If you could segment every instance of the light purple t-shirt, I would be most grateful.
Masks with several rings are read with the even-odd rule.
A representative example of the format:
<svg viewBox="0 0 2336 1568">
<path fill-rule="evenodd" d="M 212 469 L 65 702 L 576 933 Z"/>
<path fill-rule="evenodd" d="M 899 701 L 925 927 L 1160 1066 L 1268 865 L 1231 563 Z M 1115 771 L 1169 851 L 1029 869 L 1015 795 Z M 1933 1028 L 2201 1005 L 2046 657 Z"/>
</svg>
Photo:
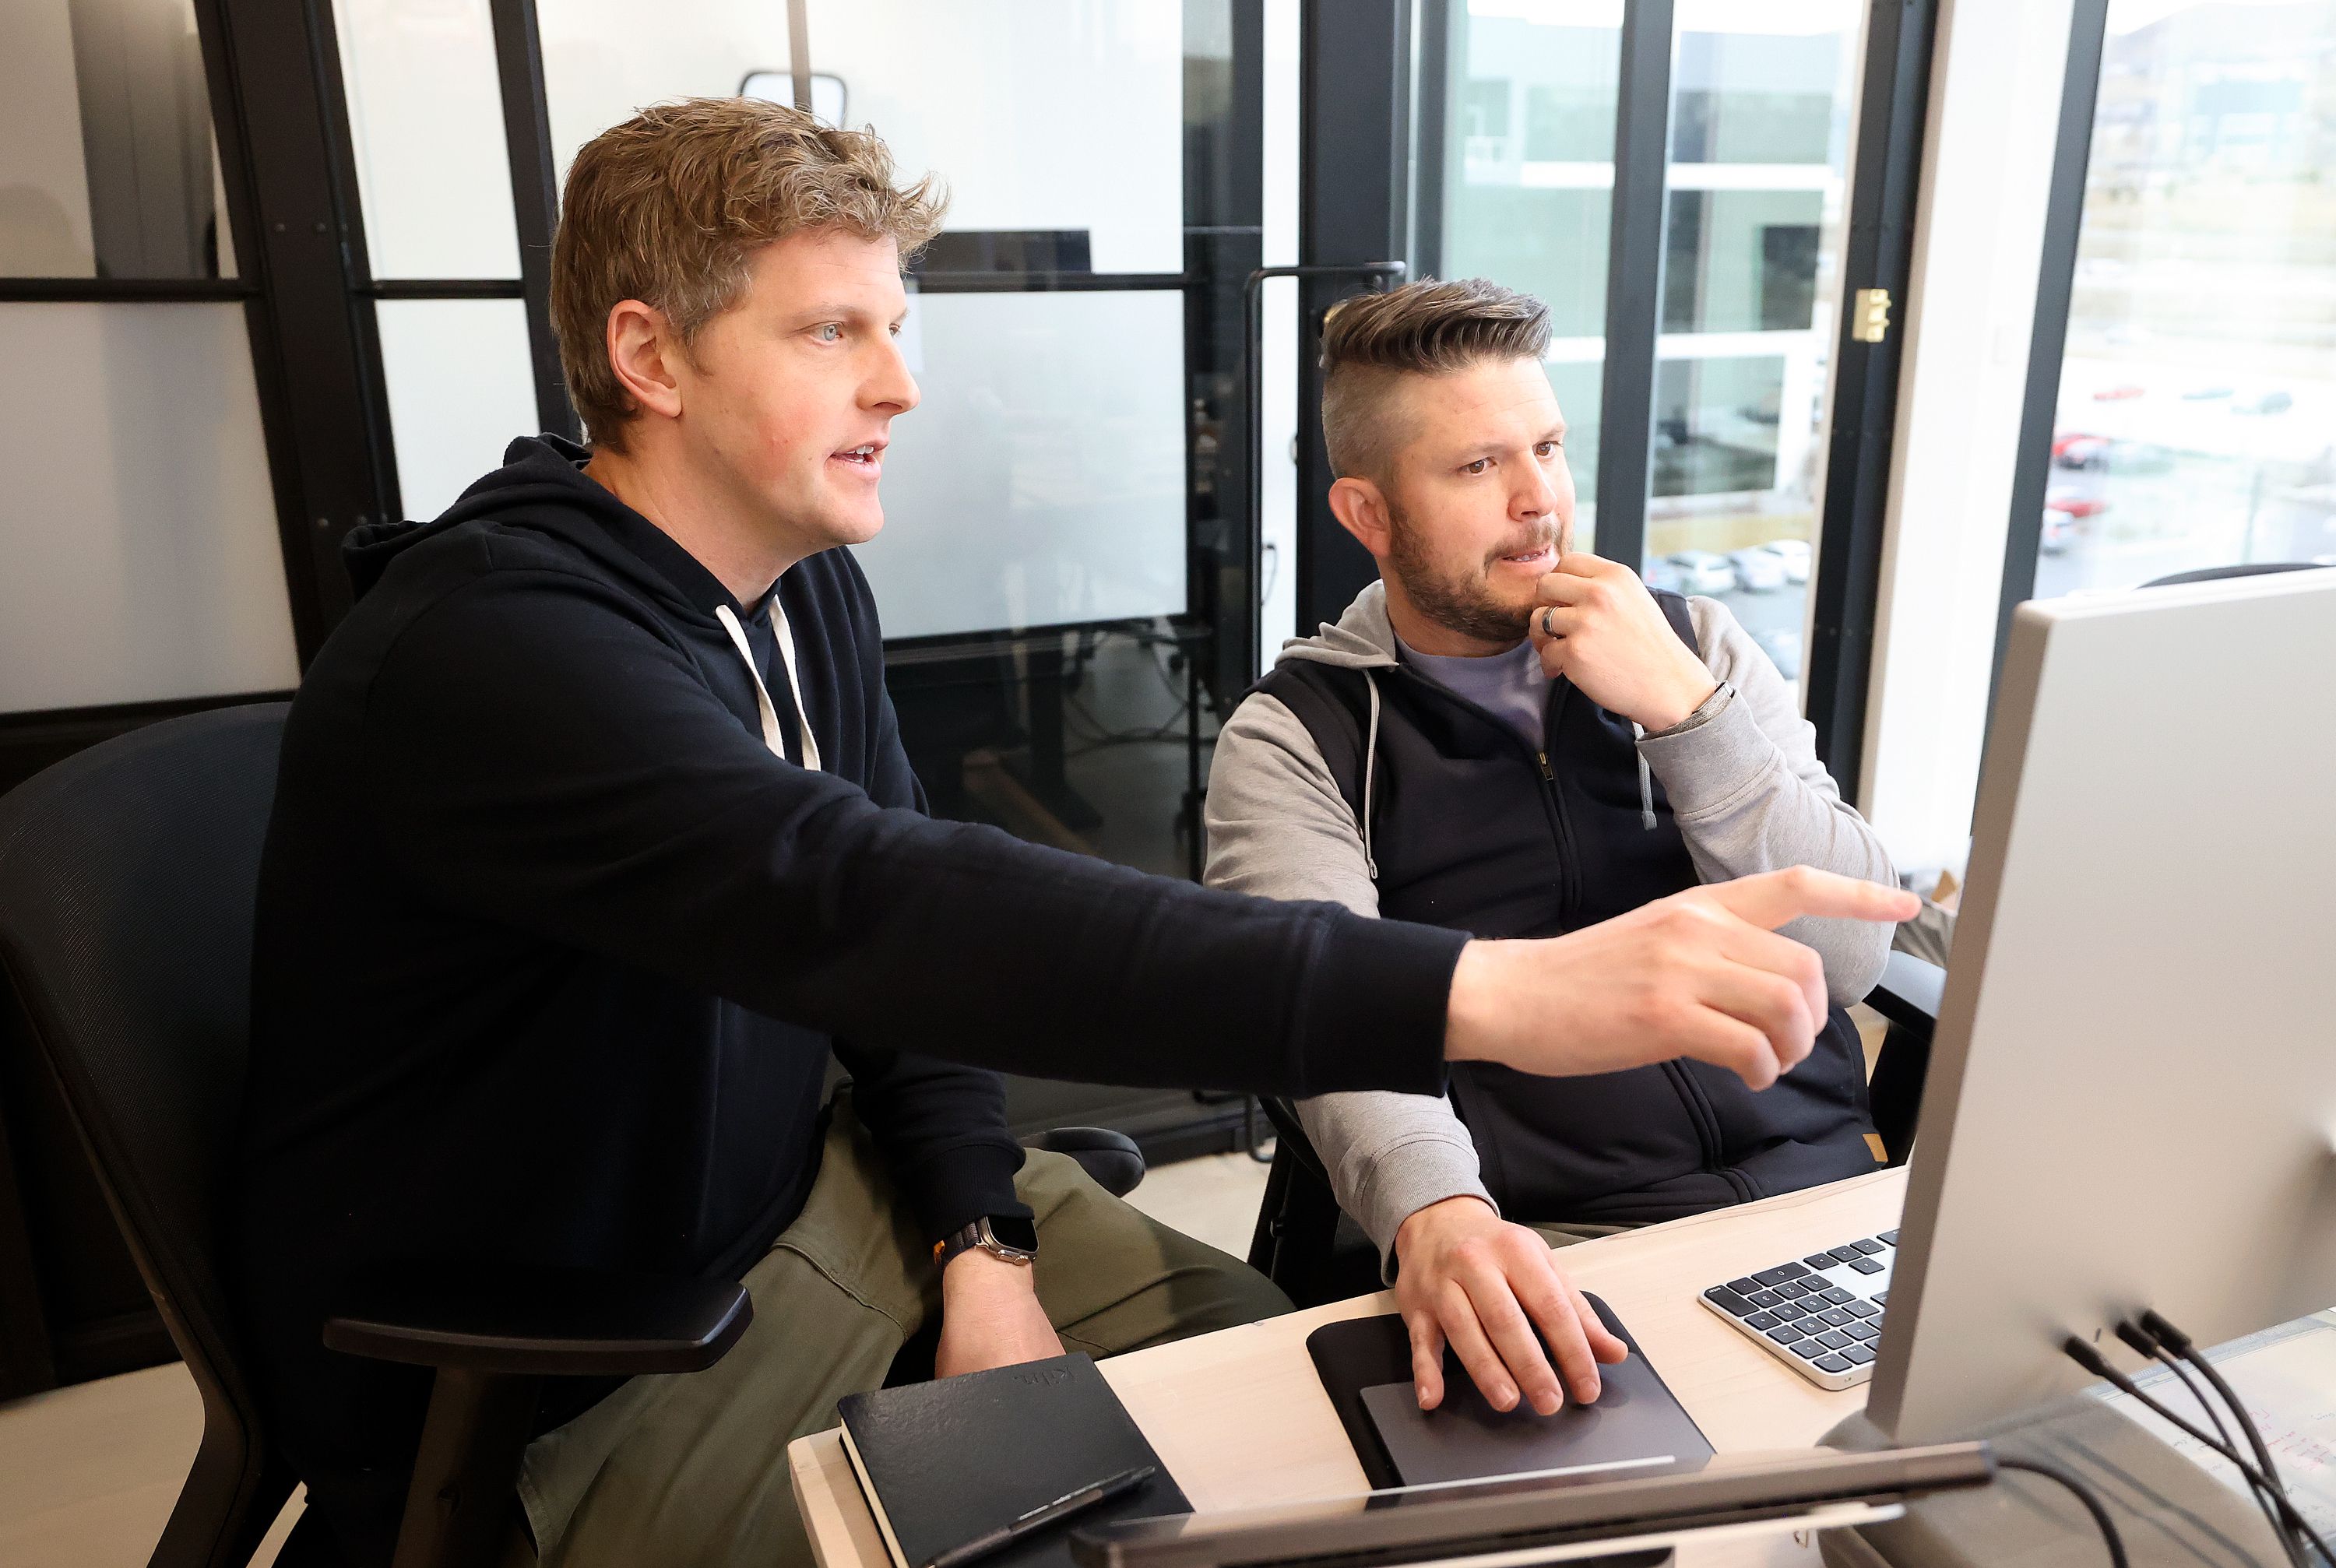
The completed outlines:
<svg viewBox="0 0 2336 1568">
<path fill-rule="evenodd" d="M 1489 657 L 1432 656 L 1418 652 L 1397 639 L 1403 660 L 1451 692 L 1487 710 L 1517 731 L 1537 753 L 1544 748 L 1544 727 L 1550 677 L 1543 672 L 1538 651 L 1530 638 L 1507 652 Z"/>
</svg>

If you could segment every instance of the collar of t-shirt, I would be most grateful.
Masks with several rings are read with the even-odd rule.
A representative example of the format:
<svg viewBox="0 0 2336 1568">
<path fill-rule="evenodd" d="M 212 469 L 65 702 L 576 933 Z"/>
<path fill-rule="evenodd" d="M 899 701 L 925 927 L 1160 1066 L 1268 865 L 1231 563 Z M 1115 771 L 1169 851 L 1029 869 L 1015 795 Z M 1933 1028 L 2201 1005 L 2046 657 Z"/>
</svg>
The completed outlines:
<svg viewBox="0 0 2336 1568">
<path fill-rule="evenodd" d="M 1401 659 L 1450 692 L 1490 712 L 1518 732 L 1537 753 L 1544 748 L 1544 725 L 1550 679 L 1543 668 L 1537 648 L 1529 638 L 1505 653 L 1486 657 L 1432 656 L 1416 651 L 1397 638 Z"/>
</svg>

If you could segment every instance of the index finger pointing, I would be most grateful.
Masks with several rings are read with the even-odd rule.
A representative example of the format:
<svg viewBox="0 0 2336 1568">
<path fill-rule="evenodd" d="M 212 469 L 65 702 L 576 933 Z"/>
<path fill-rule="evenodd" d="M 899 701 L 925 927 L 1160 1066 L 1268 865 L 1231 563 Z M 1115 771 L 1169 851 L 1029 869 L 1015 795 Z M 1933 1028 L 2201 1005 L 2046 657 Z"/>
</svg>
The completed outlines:
<svg viewBox="0 0 2336 1568">
<path fill-rule="evenodd" d="M 1893 923 L 1914 918 L 1921 909 L 1920 899 L 1904 890 L 1805 867 L 1796 867 L 1708 885 L 1700 891 L 1728 911 L 1751 923 L 1772 930 L 1803 917 L 1853 919 Z"/>
</svg>

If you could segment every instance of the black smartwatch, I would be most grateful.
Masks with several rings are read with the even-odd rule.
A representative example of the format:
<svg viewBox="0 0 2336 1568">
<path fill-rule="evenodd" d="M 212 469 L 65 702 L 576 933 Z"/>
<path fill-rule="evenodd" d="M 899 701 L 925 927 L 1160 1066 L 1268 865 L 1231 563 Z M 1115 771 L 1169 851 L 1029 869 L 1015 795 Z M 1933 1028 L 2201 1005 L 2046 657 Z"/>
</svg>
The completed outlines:
<svg viewBox="0 0 2336 1568">
<path fill-rule="evenodd" d="M 1038 1245 L 1034 1220 L 1020 1216 L 982 1216 L 935 1245 L 936 1264 L 942 1268 L 962 1252 L 978 1249 L 1008 1262 L 1027 1267 L 1034 1261 Z"/>
</svg>

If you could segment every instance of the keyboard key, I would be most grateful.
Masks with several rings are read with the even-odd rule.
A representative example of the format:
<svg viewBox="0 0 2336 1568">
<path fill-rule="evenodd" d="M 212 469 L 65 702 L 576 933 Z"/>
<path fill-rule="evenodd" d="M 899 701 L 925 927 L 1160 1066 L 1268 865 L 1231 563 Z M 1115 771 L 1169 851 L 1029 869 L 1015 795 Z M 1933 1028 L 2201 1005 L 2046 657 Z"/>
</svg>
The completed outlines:
<svg viewBox="0 0 2336 1568">
<path fill-rule="evenodd" d="M 1842 1327 L 1854 1320 L 1852 1315 L 1842 1308 L 1829 1308 L 1818 1314 L 1825 1323 L 1836 1328 Z"/>
<path fill-rule="evenodd" d="M 1853 1320 L 1843 1331 L 1862 1341 L 1871 1341 L 1879 1338 L 1881 1329 L 1874 1324 L 1861 1320 Z"/>
<path fill-rule="evenodd" d="M 1789 1346 L 1804 1338 L 1800 1329 L 1791 1324 L 1786 1324 L 1767 1331 L 1767 1337 L 1779 1345 Z"/>
<path fill-rule="evenodd" d="M 1706 1299 L 1735 1317 L 1745 1317 L 1756 1310 L 1755 1306 L 1737 1292 L 1727 1286 L 1715 1286 L 1705 1292 Z"/>
<path fill-rule="evenodd" d="M 1782 1320 L 1776 1314 L 1762 1310 L 1742 1320 L 1745 1326 L 1750 1329 L 1764 1331 L 1776 1326 Z"/>
<path fill-rule="evenodd" d="M 1885 1244 L 1878 1239 L 1863 1239 L 1849 1244 L 1857 1251 L 1868 1256 L 1883 1251 Z"/>
<path fill-rule="evenodd" d="M 1844 1245 L 1829 1250 L 1829 1256 L 1837 1262 L 1845 1263 L 1860 1259 L 1863 1255 L 1854 1246 Z"/>
<path fill-rule="evenodd" d="M 1761 1288 L 1759 1282 L 1748 1277 L 1733 1280 L 1727 1282 L 1726 1288 L 1740 1294 L 1747 1295 L 1754 1290 Z"/>
<path fill-rule="evenodd" d="M 1837 1330 L 1829 1329 L 1811 1337 L 1830 1349 L 1842 1349 L 1855 1342 L 1852 1338 Z"/>
<path fill-rule="evenodd" d="M 1854 1299 L 1841 1304 L 1843 1310 L 1860 1319 L 1875 1318 L 1881 1316 L 1881 1310 L 1868 1301 Z"/>
<path fill-rule="evenodd" d="M 1782 1300 L 1772 1291 L 1763 1289 L 1759 1289 L 1747 1294 L 1746 1299 L 1757 1308 L 1771 1309 L 1778 1305 Z"/>
<path fill-rule="evenodd" d="M 1809 1309 L 1802 1302 L 1780 1302 L 1769 1315 L 1781 1321 L 1790 1321 L 1801 1320 L 1807 1315 Z"/>
<path fill-rule="evenodd" d="M 1862 1273 L 1870 1274 L 1881 1272 L 1885 1265 L 1861 1255 L 1850 1260 L 1850 1266 Z"/>
<path fill-rule="evenodd" d="M 1889 1293 L 1886 1290 L 1874 1295 L 1871 1299 L 1872 1302 L 1878 1307 L 1886 1306 Z"/>
<path fill-rule="evenodd" d="M 1777 1295 L 1788 1300 L 1797 1300 L 1806 1295 L 1814 1293 L 1807 1285 L 1797 1281 L 1787 1281 L 1775 1286 L 1774 1290 Z"/>
<path fill-rule="evenodd" d="M 1806 1277 L 1809 1271 L 1797 1262 L 1788 1262 L 1771 1269 L 1757 1272 L 1752 1277 L 1762 1285 L 1771 1287 Z"/>
<path fill-rule="evenodd" d="M 1855 1365 L 1864 1365 L 1872 1362 L 1875 1358 L 1875 1352 L 1871 1349 L 1863 1345 L 1857 1345 L 1839 1352 L 1842 1357 Z"/>
<path fill-rule="evenodd" d="M 1814 1339 L 1805 1339 L 1788 1348 L 1795 1354 L 1813 1361 L 1835 1353 Z"/>
<path fill-rule="evenodd" d="M 1845 1305 L 1856 1299 L 1848 1290 L 1836 1286 L 1828 1288 L 1821 1293 L 1822 1300 L 1830 1304 L 1839 1306 Z"/>
<path fill-rule="evenodd" d="M 1826 1253 L 1817 1253 L 1807 1256 L 1801 1261 L 1815 1270 L 1823 1270 L 1837 1266 L 1838 1261 Z"/>
<path fill-rule="evenodd" d="M 1894 1229 L 1879 1233 L 1879 1239 L 1888 1244 L 1894 1247 L 1898 1244 L 1899 1231 Z"/>
<path fill-rule="evenodd" d="M 1849 1372 L 1852 1364 L 1840 1355 L 1829 1353 L 1816 1358 L 1813 1363 L 1821 1370 L 1831 1373 Z"/>
</svg>

